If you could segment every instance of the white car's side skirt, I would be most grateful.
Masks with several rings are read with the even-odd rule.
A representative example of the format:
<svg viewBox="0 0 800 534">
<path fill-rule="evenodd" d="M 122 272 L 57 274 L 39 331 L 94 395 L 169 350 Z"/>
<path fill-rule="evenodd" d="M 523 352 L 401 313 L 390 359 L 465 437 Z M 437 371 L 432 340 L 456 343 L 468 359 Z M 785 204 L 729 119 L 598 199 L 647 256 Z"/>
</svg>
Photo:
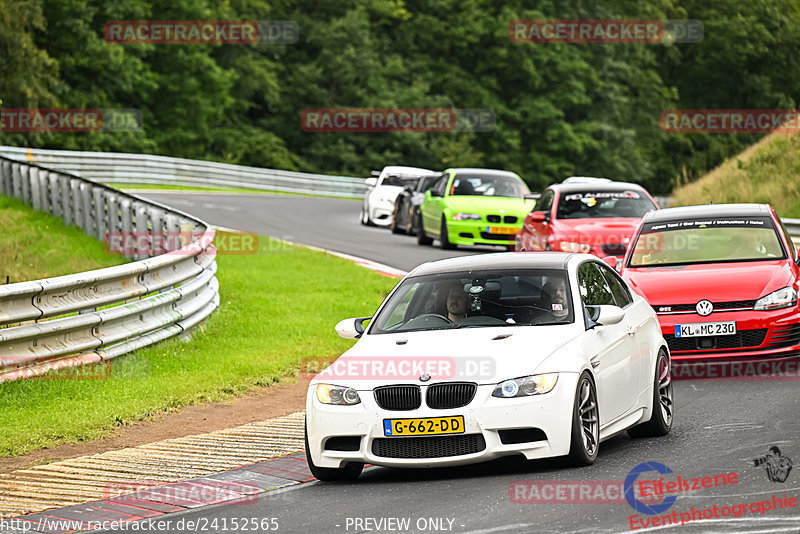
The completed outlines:
<svg viewBox="0 0 800 534">
<path fill-rule="evenodd" d="M 604 425 L 601 424 L 600 435 L 600 440 L 603 441 L 610 438 L 619 433 L 626 430 L 640 421 L 646 412 L 646 407 L 640 407 L 617 420 Z"/>
</svg>

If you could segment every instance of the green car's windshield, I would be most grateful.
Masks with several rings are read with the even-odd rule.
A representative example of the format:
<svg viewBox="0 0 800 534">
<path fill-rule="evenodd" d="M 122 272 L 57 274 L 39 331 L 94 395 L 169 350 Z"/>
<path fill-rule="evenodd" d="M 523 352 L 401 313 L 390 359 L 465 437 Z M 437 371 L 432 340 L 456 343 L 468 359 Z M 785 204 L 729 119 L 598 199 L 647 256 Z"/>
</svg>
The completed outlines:
<svg viewBox="0 0 800 534">
<path fill-rule="evenodd" d="M 476 174 L 472 175 L 468 174 L 457 174 L 452 183 L 450 189 L 450 195 L 463 196 L 479 196 L 512 197 L 522 198 L 528 191 L 524 184 L 518 179 L 512 175 Z"/>
<path fill-rule="evenodd" d="M 784 259 L 786 256 L 771 219 L 767 217 L 750 217 L 746 218 L 718 218 L 706 220 L 672 221 L 645 224 L 637 237 L 628 267 L 645 267 L 661 265 L 678 265 L 732 261 L 750 261 Z"/>
<path fill-rule="evenodd" d="M 370 327 L 369 334 L 460 328 L 562 324 L 574 322 L 566 270 L 523 269 L 518 270 L 439 274 L 415 277 L 404 280 L 375 318 Z"/>
<path fill-rule="evenodd" d="M 588 191 L 581 192 L 563 193 L 559 200 L 556 216 L 557 219 L 597 218 L 640 218 L 649 211 L 658 207 L 644 194 L 633 190 L 617 191 Z"/>
</svg>

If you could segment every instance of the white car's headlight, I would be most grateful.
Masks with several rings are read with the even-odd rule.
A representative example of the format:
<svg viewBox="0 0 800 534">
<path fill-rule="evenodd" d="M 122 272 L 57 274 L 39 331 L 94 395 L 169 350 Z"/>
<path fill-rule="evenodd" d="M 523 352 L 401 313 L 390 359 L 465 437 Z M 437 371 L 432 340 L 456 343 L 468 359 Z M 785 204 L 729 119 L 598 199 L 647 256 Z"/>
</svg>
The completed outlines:
<svg viewBox="0 0 800 534">
<path fill-rule="evenodd" d="M 492 393 L 493 397 L 508 398 L 544 394 L 550 392 L 557 383 L 558 373 L 547 373 L 507 380 L 497 385 Z"/>
<path fill-rule="evenodd" d="M 781 289 L 763 297 L 757 301 L 754 307 L 754 310 L 771 310 L 789 307 L 796 305 L 798 300 L 797 291 L 792 287 L 786 287 Z"/>
<path fill-rule="evenodd" d="M 590 250 L 590 245 L 583 243 L 560 241 L 560 247 L 561 251 L 566 252 L 575 252 L 588 253 Z"/>
<path fill-rule="evenodd" d="M 360 403 L 360 398 L 357 391 L 354 388 L 337 386 L 329 384 L 317 384 L 316 391 L 317 398 L 322 404 L 343 405 L 354 405 Z"/>
<path fill-rule="evenodd" d="M 455 213 L 452 218 L 457 221 L 476 220 L 481 220 L 481 215 L 474 213 Z"/>
</svg>

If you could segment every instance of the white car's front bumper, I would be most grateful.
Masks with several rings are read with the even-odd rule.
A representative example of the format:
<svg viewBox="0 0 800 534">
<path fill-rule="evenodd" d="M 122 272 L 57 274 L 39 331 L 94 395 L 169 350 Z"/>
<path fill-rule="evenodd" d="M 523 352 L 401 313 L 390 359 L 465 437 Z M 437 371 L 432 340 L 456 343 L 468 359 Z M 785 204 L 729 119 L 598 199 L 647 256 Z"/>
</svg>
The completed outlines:
<svg viewBox="0 0 800 534">
<path fill-rule="evenodd" d="M 393 205 L 387 207 L 385 203 L 377 206 L 373 204 L 369 209 L 369 215 L 372 222 L 378 226 L 389 226 L 391 223 L 393 215 Z"/>
<path fill-rule="evenodd" d="M 454 409 L 430 409 L 425 402 L 427 384 L 422 386 L 422 407 L 412 411 L 385 410 L 378 406 L 372 391 L 359 391 L 361 403 L 351 406 L 326 405 L 319 402 L 315 395 L 316 386 L 312 384 L 308 391 L 306 419 L 310 453 L 317 467 L 337 468 L 351 462 L 398 467 L 429 467 L 475 463 L 507 455 L 522 454 L 528 459 L 562 456 L 569 453 L 572 421 L 572 413 L 578 373 L 560 373 L 556 387 L 549 394 L 507 399 L 492 397 L 493 385 L 479 386 L 473 400 L 466 406 Z M 373 448 L 376 439 L 407 440 L 400 448 L 404 452 L 419 450 L 413 440 L 435 440 L 441 436 L 409 437 L 384 437 L 384 419 L 446 417 L 464 415 L 465 432 L 451 436 L 481 435 L 485 443 L 485 448 L 472 453 L 438 457 L 406 458 L 379 456 Z M 502 443 L 499 430 L 535 428 L 544 432 L 545 439 L 520 443 Z M 340 436 L 358 437 L 358 451 L 351 451 L 325 449 L 329 438 Z M 460 448 L 461 439 L 446 441 L 457 452 Z M 439 449 L 437 443 L 428 441 L 427 446 Z"/>
</svg>

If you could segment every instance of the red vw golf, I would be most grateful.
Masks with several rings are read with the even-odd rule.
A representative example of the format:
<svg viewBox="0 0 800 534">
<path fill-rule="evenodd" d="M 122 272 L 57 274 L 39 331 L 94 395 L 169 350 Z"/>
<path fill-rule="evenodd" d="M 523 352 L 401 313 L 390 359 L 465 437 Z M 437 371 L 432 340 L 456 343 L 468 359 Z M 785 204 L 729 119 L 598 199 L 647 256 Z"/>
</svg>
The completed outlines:
<svg viewBox="0 0 800 534">
<path fill-rule="evenodd" d="M 622 265 L 621 274 L 634 290 L 646 298 L 656 311 L 673 359 L 784 355 L 797 352 L 800 347 L 800 309 L 798 305 L 798 254 L 788 232 L 770 205 L 748 204 L 722 204 L 672 208 L 650 212 L 641 221 Z M 617 258 L 608 257 L 606 261 L 614 267 Z"/>
<path fill-rule="evenodd" d="M 600 257 L 612 255 L 622 257 L 625 253 L 629 240 L 644 213 L 659 208 L 647 191 L 639 185 L 625 182 L 613 182 L 607 179 L 580 177 L 572 177 L 559 184 L 553 184 L 545 189 L 532 212 L 526 217 L 516 239 L 515 251 L 555 251 L 592 253 Z"/>
</svg>

